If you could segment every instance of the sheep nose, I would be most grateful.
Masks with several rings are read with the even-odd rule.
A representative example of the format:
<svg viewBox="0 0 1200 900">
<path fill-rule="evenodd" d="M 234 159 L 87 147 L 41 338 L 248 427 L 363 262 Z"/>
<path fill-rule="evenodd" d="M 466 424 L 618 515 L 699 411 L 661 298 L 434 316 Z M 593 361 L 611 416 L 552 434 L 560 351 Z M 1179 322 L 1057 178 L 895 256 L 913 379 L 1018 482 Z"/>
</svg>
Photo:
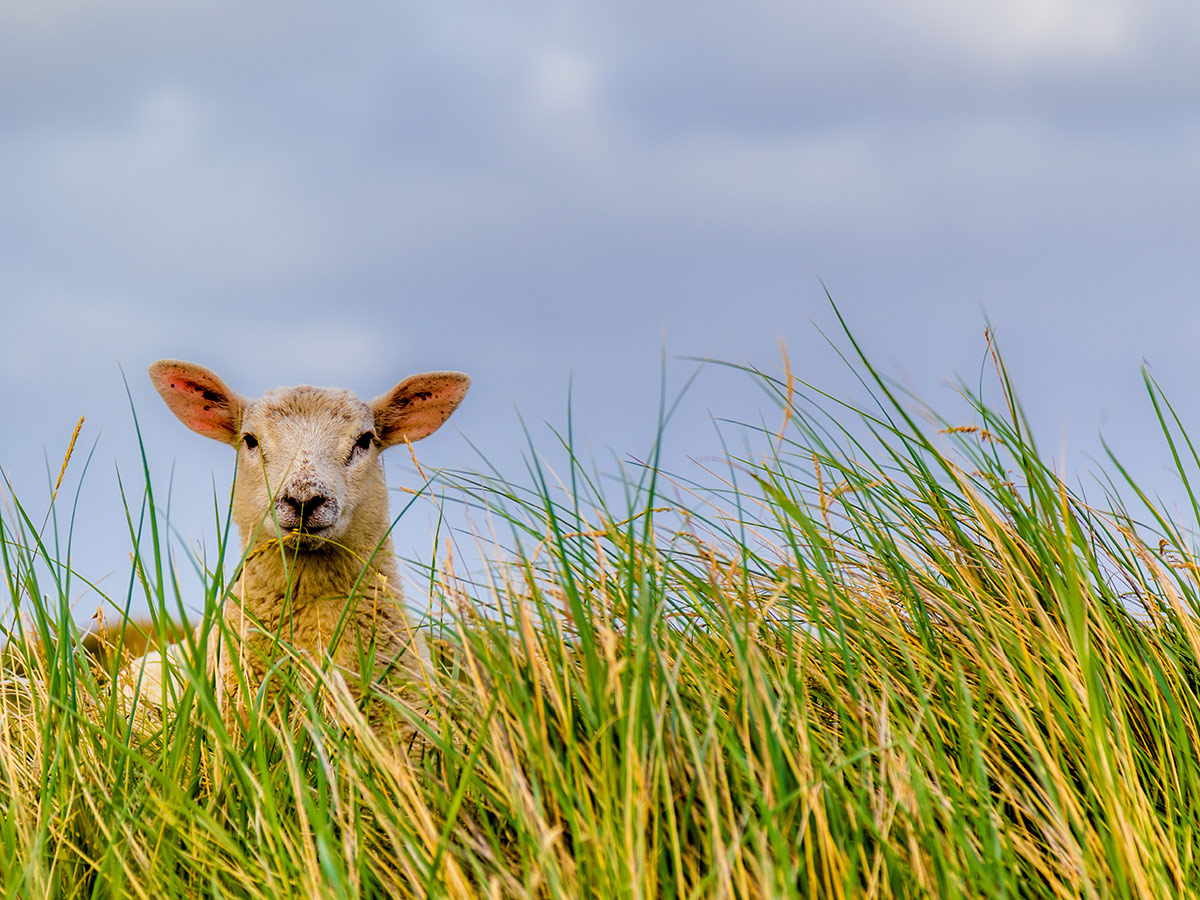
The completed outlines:
<svg viewBox="0 0 1200 900">
<path fill-rule="evenodd" d="M 275 503 L 275 510 L 280 527 L 286 529 L 303 528 L 307 530 L 318 530 L 333 524 L 337 517 L 338 505 L 335 499 L 319 494 L 297 496 L 288 494 L 280 496 Z"/>
<path fill-rule="evenodd" d="M 327 498 L 319 495 L 302 500 L 291 497 L 285 497 L 284 502 L 288 505 L 293 516 L 299 519 L 302 523 L 307 524 L 312 520 L 314 516 L 327 502 Z"/>
</svg>

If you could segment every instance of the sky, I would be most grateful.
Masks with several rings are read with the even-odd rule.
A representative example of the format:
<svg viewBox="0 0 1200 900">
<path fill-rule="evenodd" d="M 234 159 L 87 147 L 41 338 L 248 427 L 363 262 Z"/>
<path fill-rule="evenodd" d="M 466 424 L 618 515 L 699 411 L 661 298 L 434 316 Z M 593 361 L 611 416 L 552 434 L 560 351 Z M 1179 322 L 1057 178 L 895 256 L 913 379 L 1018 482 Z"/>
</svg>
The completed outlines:
<svg viewBox="0 0 1200 900">
<path fill-rule="evenodd" d="M 200 361 L 245 395 L 296 382 L 349 387 L 370 398 L 413 372 L 451 368 L 471 373 L 473 388 L 448 426 L 416 448 L 427 465 L 479 469 L 476 447 L 506 475 L 522 477 L 527 428 L 540 447 L 568 420 L 599 458 L 644 458 L 655 434 L 662 374 L 676 391 L 705 357 L 778 371 L 782 340 L 798 377 L 852 399 L 861 389 L 825 337 L 844 347 L 826 289 L 875 363 L 936 405 L 953 404 L 955 377 L 974 380 L 985 354 L 984 327 L 993 327 L 1039 438 L 1071 478 L 1094 467 L 1102 435 L 1153 491 L 1174 499 L 1179 489 L 1141 383 L 1143 363 L 1165 387 L 1185 422 L 1200 420 L 1194 385 L 1200 317 L 1196 214 L 1200 208 L 1200 7 L 1171 0 L 1016 0 L 996 5 L 903 0 L 813 4 L 771 0 L 379 3 L 356 0 L 328 6 L 222 0 L 46 0 L 0 6 L 0 465 L 24 505 L 41 513 L 73 427 L 85 415 L 80 447 L 95 451 L 81 490 L 71 562 L 84 575 L 123 596 L 129 547 L 116 476 L 139 483 L 135 410 L 156 487 L 172 494 L 171 519 L 186 544 L 212 538 L 213 491 L 226 492 L 233 465 L 230 449 L 186 432 L 154 394 L 144 369 L 161 356 Z M 668 431 L 664 461 L 677 472 L 720 452 L 713 420 L 776 418 L 749 377 L 722 366 L 702 367 Z M 398 553 L 428 559 L 431 511 L 422 509 L 398 532 Z M 98 598 L 80 590 L 77 615 L 85 619 Z M 394 485 L 410 476 L 401 458 L 388 467 Z"/>
</svg>

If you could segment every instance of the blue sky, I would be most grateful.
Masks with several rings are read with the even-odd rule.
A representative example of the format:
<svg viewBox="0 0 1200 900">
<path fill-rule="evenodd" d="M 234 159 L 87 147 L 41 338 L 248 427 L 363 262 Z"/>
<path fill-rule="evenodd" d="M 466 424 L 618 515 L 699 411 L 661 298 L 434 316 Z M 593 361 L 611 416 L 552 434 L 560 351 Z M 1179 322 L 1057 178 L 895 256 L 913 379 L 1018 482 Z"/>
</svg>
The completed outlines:
<svg viewBox="0 0 1200 900">
<path fill-rule="evenodd" d="M 0 463 L 25 503 L 40 510 L 46 495 L 43 453 L 56 465 L 79 415 L 97 449 L 85 486 L 73 561 L 89 577 L 124 573 L 128 549 L 113 467 L 135 480 L 139 462 L 119 365 L 127 374 L 157 482 L 175 470 L 172 521 L 190 539 L 211 533 L 211 486 L 228 484 L 230 451 L 184 431 L 155 396 L 143 372 L 159 356 L 202 361 L 244 394 L 299 382 L 345 386 L 373 396 L 411 372 L 448 368 L 470 372 L 475 386 L 449 428 L 418 447 L 429 465 L 477 466 L 468 438 L 502 469 L 519 476 L 525 422 L 563 425 L 570 382 L 576 425 L 601 455 L 643 456 L 653 435 L 663 354 L 670 384 L 684 383 L 697 356 L 776 367 L 782 337 L 798 376 L 852 397 L 857 385 L 818 332 L 835 327 L 822 280 L 880 367 L 938 404 L 954 399 L 944 384 L 978 372 L 990 319 L 1042 441 L 1071 473 L 1088 467 L 1101 433 L 1154 489 L 1173 498 L 1176 486 L 1142 392 L 1138 364 L 1147 360 L 1188 422 L 1200 419 L 1192 389 L 1200 315 L 1196 217 L 1200 204 L 1200 9 L 1183 2 L 1032 0 L 986 5 L 917 0 L 814 5 L 780 2 L 348 3 L 322 8 L 273 3 L 51 0 L 0 7 L 0 404 Z M 718 451 L 710 416 L 756 419 L 762 404 L 756 387 L 727 369 L 702 372 L 669 433 L 667 462 L 678 469 Z M 428 555 L 428 515 L 401 533 L 400 551 Z"/>
</svg>

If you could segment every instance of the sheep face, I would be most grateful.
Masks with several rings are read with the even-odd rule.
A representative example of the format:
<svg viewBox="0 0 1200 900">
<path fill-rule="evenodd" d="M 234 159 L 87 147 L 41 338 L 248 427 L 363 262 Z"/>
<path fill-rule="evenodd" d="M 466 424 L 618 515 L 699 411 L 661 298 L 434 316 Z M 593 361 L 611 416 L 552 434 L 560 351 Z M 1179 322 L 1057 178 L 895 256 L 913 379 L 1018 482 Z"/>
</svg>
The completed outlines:
<svg viewBox="0 0 1200 900">
<path fill-rule="evenodd" d="M 470 383 L 462 373 L 443 372 L 412 376 L 369 404 L 348 391 L 305 386 L 273 390 L 256 400 L 248 400 L 231 391 L 213 372 L 194 364 L 164 359 L 150 367 L 151 380 L 171 409 L 192 430 L 236 447 L 239 456 L 232 511 L 245 549 L 276 537 L 297 550 L 313 552 L 338 548 L 369 555 L 385 537 L 389 523 L 387 493 L 380 453 L 385 447 L 422 438 L 436 430 L 457 407 Z"/>
<path fill-rule="evenodd" d="M 361 543 L 349 529 L 381 536 L 387 526 L 386 492 L 373 415 L 368 405 L 347 391 L 303 387 L 272 391 L 245 407 L 242 417 L 233 515 L 243 535 L 258 533 L 285 538 L 290 546 L 306 549 Z"/>
</svg>

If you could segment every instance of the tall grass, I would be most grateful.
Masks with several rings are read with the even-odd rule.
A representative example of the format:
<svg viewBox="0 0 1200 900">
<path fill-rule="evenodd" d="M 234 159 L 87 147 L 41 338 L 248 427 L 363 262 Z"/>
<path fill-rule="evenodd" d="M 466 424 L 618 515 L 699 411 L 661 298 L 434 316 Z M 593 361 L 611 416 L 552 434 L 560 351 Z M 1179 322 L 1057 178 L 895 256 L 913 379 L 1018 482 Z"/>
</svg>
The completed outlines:
<svg viewBox="0 0 1200 900">
<path fill-rule="evenodd" d="M 687 483 L 650 462 L 601 477 L 576 458 L 569 432 L 558 440 L 567 465 L 552 473 L 532 451 L 526 478 L 453 473 L 445 492 L 464 503 L 492 561 L 479 572 L 457 572 L 445 543 L 427 572 L 437 620 L 427 624 L 438 649 L 413 744 L 398 748 L 370 729 L 352 699 L 332 681 L 292 689 L 293 720 L 253 715 L 238 735 L 223 720 L 196 641 L 187 642 L 183 688 L 168 713 L 127 716 L 110 684 L 121 659 L 89 656 L 71 624 L 59 548 L 15 499 L 0 521 L 6 592 L 16 608 L 0 703 L 0 890 L 3 896 L 177 897 L 1175 897 L 1194 894 L 1200 850 L 1198 567 L 1187 532 L 1143 498 L 1135 518 L 1118 496 L 1143 497 L 1114 460 L 1115 479 L 1101 507 L 1086 504 L 1040 456 L 997 356 L 997 405 L 965 391 L 973 421 L 948 421 L 900 394 L 860 356 L 854 365 L 874 393 L 870 410 L 847 407 L 786 375 L 746 374 L 778 402 L 784 427 L 748 426 L 766 452 L 727 461 Z M 180 609 L 148 470 L 137 498 L 126 492 L 136 575 L 108 624 L 114 632 L 139 591 L 163 636 Z M 214 614 L 236 567 L 225 524 L 215 559 L 205 561 L 207 635 L 219 631 Z M 1156 385 L 1146 386 L 1185 483 L 1200 460 Z"/>
</svg>

